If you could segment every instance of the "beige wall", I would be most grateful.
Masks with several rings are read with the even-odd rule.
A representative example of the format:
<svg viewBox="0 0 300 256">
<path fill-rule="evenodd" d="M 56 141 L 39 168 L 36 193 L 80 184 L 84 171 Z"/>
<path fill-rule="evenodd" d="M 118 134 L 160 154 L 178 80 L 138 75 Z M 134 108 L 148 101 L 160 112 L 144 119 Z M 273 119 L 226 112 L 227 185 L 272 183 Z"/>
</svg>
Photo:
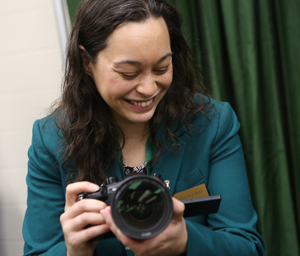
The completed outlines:
<svg viewBox="0 0 300 256">
<path fill-rule="evenodd" d="M 0 256 L 7 256 L 23 255 L 23 241 L 21 232 L 23 218 L 26 207 L 26 185 L 25 180 L 27 169 L 27 152 L 31 139 L 31 131 L 34 120 L 44 116 L 51 102 L 59 96 L 62 71 L 62 62 L 54 9 L 52 0 L 0 0 L 0 129 Z"/>
</svg>

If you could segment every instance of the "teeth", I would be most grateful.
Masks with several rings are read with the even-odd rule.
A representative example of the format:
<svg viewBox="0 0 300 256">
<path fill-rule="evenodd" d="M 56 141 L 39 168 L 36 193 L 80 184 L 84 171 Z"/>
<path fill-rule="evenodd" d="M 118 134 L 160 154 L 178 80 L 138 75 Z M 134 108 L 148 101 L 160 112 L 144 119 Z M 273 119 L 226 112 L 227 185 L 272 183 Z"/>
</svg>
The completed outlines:
<svg viewBox="0 0 300 256">
<path fill-rule="evenodd" d="M 148 100 L 150 101 L 145 102 L 141 102 L 129 101 L 136 106 L 146 107 L 150 105 L 153 101 L 153 99 Z"/>
</svg>

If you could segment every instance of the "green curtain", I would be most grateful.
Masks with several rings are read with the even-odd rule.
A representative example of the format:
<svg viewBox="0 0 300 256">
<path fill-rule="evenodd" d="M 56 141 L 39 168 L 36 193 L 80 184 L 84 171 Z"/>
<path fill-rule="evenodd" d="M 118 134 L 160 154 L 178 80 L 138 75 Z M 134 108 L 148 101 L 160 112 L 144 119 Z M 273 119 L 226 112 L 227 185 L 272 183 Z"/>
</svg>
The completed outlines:
<svg viewBox="0 0 300 256">
<path fill-rule="evenodd" d="M 176 5 L 183 15 L 185 35 L 189 42 L 204 72 L 208 77 L 209 82 L 216 99 L 230 102 L 236 112 L 241 123 L 240 134 L 243 144 L 254 205 L 259 215 L 258 228 L 265 240 L 266 246 L 266 255 L 275 256 L 299 256 L 300 190 L 300 120 L 299 114 L 300 107 L 300 0 L 275 1 L 263 0 L 194 0 L 190 1 L 168 0 Z"/>
<path fill-rule="evenodd" d="M 192 49 L 198 62 L 208 79 L 208 84 L 211 88 L 216 99 L 229 102 L 235 110 L 241 123 L 240 134 L 243 144 L 253 202 L 259 216 L 258 229 L 264 238 L 266 245 L 266 256 L 299 256 L 300 212 L 300 119 L 299 115 L 300 107 L 300 0 L 167 0 L 177 6 L 183 17 L 183 28 L 184 34 Z M 79 1 L 68 0 L 70 16 L 73 17 Z"/>
</svg>

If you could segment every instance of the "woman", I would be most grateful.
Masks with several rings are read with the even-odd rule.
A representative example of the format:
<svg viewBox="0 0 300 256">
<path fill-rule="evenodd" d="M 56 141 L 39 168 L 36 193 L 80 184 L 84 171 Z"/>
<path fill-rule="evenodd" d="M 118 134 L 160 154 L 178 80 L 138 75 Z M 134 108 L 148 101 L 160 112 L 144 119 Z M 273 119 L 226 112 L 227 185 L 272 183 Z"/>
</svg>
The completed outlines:
<svg viewBox="0 0 300 256">
<path fill-rule="evenodd" d="M 69 39 L 63 95 L 50 117 L 35 122 L 29 156 L 27 181 L 28 187 L 28 206 L 24 222 L 23 233 L 25 241 L 24 254 L 31 255 L 154 255 L 264 255 L 264 247 L 262 239 L 255 229 L 257 216 L 252 206 L 241 145 L 237 133 L 240 126 L 229 104 L 215 101 L 206 96 L 203 88 L 197 87 L 200 79 L 190 51 L 180 32 L 180 16 L 173 6 L 161 0 L 85 0 L 80 8 Z M 135 240 L 123 234 L 114 223 L 109 206 L 99 200 L 92 199 L 77 201 L 78 193 L 97 191 L 101 182 L 108 176 L 116 176 L 120 179 L 133 172 L 157 173 L 162 175 L 162 179 L 170 180 L 172 194 L 204 183 L 211 195 L 219 194 L 223 197 L 218 214 L 183 218 L 184 205 L 173 197 L 174 213 L 171 221 L 165 230 L 155 237 L 144 240 Z M 92 239 L 111 230 L 117 238 L 99 240 Z"/>
</svg>

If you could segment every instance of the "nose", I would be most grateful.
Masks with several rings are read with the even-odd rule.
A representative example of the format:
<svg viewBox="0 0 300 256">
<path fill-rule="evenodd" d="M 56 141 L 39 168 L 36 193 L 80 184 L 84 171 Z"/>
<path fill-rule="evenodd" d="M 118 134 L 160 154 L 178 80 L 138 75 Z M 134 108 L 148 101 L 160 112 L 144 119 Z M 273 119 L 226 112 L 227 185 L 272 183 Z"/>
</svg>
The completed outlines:
<svg viewBox="0 0 300 256">
<path fill-rule="evenodd" d="M 140 94 L 145 95 L 143 96 L 149 97 L 153 96 L 153 95 L 157 89 L 157 85 L 155 80 L 152 75 L 148 75 L 144 77 L 139 82 L 139 83 L 136 87 L 136 91 Z"/>
</svg>

